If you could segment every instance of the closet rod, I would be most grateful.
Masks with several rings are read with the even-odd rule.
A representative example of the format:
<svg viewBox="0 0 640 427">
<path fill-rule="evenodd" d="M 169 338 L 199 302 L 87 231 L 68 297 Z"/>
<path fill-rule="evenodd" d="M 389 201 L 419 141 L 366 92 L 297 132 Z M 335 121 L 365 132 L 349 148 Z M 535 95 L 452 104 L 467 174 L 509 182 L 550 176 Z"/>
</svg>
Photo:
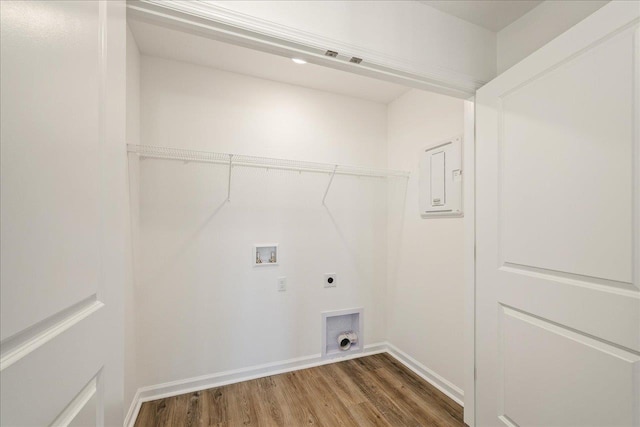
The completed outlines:
<svg viewBox="0 0 640 427">
<path fill-rule="evenodd" d="M 364 177 L 385 178 L 389 177 L 408 178 L 410 173 L 405 171 L 367 168 L 310 162 L 241 155 L 209 152 L 165 147 L 127 144 L 128 152 L 136 153 L 142 157 L 149 158 L 176 160 L 191 162 L 201 162 L 225 165 L 229 167 L 252 167 L 268 169 L 318 173 L 333 175 L 346 175 Z"/>
</svg>

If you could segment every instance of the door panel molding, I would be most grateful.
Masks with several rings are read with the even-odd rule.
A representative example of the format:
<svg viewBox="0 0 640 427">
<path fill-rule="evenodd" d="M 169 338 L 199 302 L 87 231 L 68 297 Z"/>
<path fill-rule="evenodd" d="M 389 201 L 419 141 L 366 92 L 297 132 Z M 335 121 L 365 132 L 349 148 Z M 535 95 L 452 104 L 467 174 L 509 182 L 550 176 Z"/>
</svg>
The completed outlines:
<svg viewBox="0 0 640 427">
<path fill-rule="evenodd" d="M 484 95 L 488 94 L 499 99 L 521 85 L 526 85 L 530 80 L 547 71 L 552 71 L 560 64 L 568 60 L 570 61 L 574 55 L 578 55 L 585 49 L 604 40 L 640 23 L 640 19 L 637 5 L 632 2 L 611 2 L 557 38 L 479 89 Z M 551 63 L 555 65 L 548 66 Z"/>
<path fill-rule="evenodd" d="M 515 92 L 554 71 L 581 56 L 588 51 L 595 48 L 629 29 L 635 27 L 640 21 L 640 17 L 632 21 L 624 23 L 617 29 L 612 32 L 606 33 L 600 38 L 585 46 L 579 50 L 553 66 L 539 70 L 539 72 L 525 81 L 497 95 L 499 99 L 504 99 Z"/>
<path fill-rule="evenodd" d="M 499 270 L 506 273 L 519 274 L 541 279 L 555 281 L 563 284 L 582 287 L 591 290 L 611 293 L 631 298 L 640 299 L 640 294 L 632 283 L 615 281 L 611 280 L 560 271 L 513 263 L 505 262 Z"/>
<path fill-rule="evenodd" d="M 636 54 L 633 45 L 638 20 L 628 24 L 582 49 L 565 60 L 541 72 L 532 78 L 497 97 L 498 131 L 498 174 L 499 262 L 564 272 L 587 278 L 604 279 L 607 284 L 621 283 L 623 288 L 631 288 L 633 266 L 631 205 L 633 165 L 625 162 L 632 156 L 633 148 L 629 141 L 632 131 L 626 124 L 634 122 L 626 102 L 633 102 L 633 66 Z M 582 79 L 576 79 L 577 71 L 596 62 L 616 62 L 598 70 L 599 81 L 595 88 L 592 75 L 586 73 Z M 621 126 L 614 121 L 598 122 L 599 102 L 619 112 Z M 582 133 L 567 132 L 566 128 L 584 122 Z M 573 99 L 577 96 L 586 100 L 577 108 Z M 629 180 L 620 181 L 618 174 L 629 175 Z M 597 221 L 607 224 L 607 228 L 594 226 Z M 585 191 L 593 192 L 595 197 L 583 197 Z M 576 245 L 581 248 L 580 254 L 571 247 Z M 570 193 L 581 188 L 577 194 Z"/>
<path fill-rule="evenodd" d="M 77 416 L 89 403 L 94 396 L 96 396 L 98 401 L 95 402 L 96 415 L 94 420 L 97 427 L 100 417 L 98 411 L 101 405 L 102 397 L 98 387 L 99 381 L 101 374 L 102 368 L 82 389 L 65 408 L 51 424 L 51 427 L 65 427 L 70 425 Z"/>
<path fill-rule="evenodd" d="M 15 335 L 41 321 L 98 292 L 101 248 L 99 238 L 101 222 L 99 175 L 100 148 L 99 143 L 98 109 L 102 101 L 98 94 L 97 77 L 101 73 L 99 59 L 102 49 L 99 43 L 99 27 L 106 18 L 97 2 L 78 2 L 62 3 L 41 1 L 19 2 L 2 2 L 2 204 L 2 287 L 0 333 L 2 340 Z"/>
<path fill-rule="evenodd" d="M 500 415 L 498 418 L 505 426 L 510 427 L 519 427 L 517 423 L 516 423 L 507 416 L 508 415 L 502 414 L 504 415 Z"/>
<path fill-rule="evenodd" d="M 13 364 L 50 341 L 104 307 L 104 303 L 98 300 L 95 293 L 86 299 L 54 315 L 49 317 L 1 342 L 2 354 L 0 357 L 0 372 Z"/>
<path fill-rule="evenodd" d="M 631 364 L 640 362 L 640 351 L 635 351 L 578 330 L 570 328 L 566 326 L 541 317 L 504 304 L 500 304 L 502 316 L 510 317 L 530 324 L 539 328 L 590 347 Z"/>
<path fill-rule="evenodd" d="M 100 370 L 107 375 L 111 375 L 115 369 L 105 359 L 104 353 L 109 350 L 100 341 L 110 314 L 106 309 L 101 309 L 40 347 L 37 351 L 30 352 L 2 372 L 2 425 L 21 426 L 50 425 L 70 404 L 79 393 Z M 107 385 L 112 384 L 119 379 L 109 377 Z M 111 422 L 105 424 L 114 425 L 118 423 Z"/>
<path fill-rule="evenodd" d="M 500 302 L 528 313 L 534 313 L 542 318 L 603 339 L 634 351 L 640 351 L 640 300 L 636 292 L 629 295 L 611 292 L 601 292 L 585 287 L 548 280 L 543 276 L 515 275 L 499 270 L 495 278 L 498 282 L 496 288 L 500 295 Z M 614 329 L 610 325 L 620 325 Z"/>
<path fill-rule="evenodd" d="M 545 425 L 566 425 L 572 419 L 576 425 L 631 425 L 632 414 L 623 410 L 631 404 L 628 389 L 633 387 L 634 372 L 640 367 L 640 353 L 624 349 L 616 345 L 512 307 L 500 304 L 499 312 L 500 332 L 500 368 L 503 373 L 500 377 L 499 388 L 499 419 L 508 425 L 532 425 L 539 413 Z M 557 401 L 562 406 L 567 405 L 567 414 L 551 415 L 543 411 L 554 405 Z M 583 400 L 598 401 L 601 394 L 606 404 L 577 409 Z M 535 353 L 519 344 L 523 338 L 531 348 L 546 348 L 547 352 Z M 543 405 L 536 408 L 526 402 L 533 402 L 532 394 L 545 394 L 537 403 Z M 564 381 L 577 384 L 576 388 L 562 387 Z"/>
</svg>

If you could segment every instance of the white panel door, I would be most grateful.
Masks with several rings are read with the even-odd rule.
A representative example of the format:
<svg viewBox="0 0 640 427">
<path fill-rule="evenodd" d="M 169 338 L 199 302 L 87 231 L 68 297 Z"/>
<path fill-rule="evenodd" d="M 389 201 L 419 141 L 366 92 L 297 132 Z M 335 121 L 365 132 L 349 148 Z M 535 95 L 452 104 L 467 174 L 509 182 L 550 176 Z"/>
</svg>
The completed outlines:
<svg viewBox="0 0 640 427">
<path fill-rule="evenodd" d="M 126 159 L 124 137 L 124 68 L 125 4 L 117 1 L 1 1 L 0 5 L 1 23 L 1 149 L 0 364 L 0 424 L 4 426 L 85 425 L 122 425 L 122 289 L 126 272 L 124 254 L 126 215 L 121 203 L 126 197 Z"/>
<path fill-rule="evenodd" d="M 613 1 L 479 90 L 476 99 L 476 269 L 476 424 L 480 426 L 640 426 L 640 44 L 640 3 Z"/>
</svg>

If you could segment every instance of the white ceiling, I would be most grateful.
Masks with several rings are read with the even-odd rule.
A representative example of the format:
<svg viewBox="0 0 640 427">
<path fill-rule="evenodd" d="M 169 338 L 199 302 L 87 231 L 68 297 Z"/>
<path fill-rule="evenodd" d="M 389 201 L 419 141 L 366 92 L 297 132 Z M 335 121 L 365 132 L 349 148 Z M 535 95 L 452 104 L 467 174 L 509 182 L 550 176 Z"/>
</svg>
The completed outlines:
<svg viewBox="0 0 640 427">
<path fill-rule="evenodd" d="M 308 63 L 303 65 L 294 64 L 291 59 L 242 47 L 136 20 L 131 18 L 128 22 L 135 39 L 142 54 L 181 61 L 270 80 L 277 81 L 364 99 L 386 104 L 392 101 L 409 90 L 407 87 L 347 72 Z"/>
<path fill-rule="evenodd" d="M 441 11 L 452 15 L 495 32 L 498 32 L 531 10 L 543 1 L 520 0 L 423 0 L 422 3 L 435 8 Z"/>
</svg>

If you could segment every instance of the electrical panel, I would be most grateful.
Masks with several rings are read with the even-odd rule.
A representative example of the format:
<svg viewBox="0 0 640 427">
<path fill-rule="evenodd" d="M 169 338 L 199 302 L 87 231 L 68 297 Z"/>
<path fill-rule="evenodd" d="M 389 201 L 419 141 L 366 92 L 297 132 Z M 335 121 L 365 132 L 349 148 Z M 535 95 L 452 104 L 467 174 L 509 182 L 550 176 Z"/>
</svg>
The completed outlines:
<svg viewBox="0 0 640 427">
<path fill-rule="evenodd" d="M 423 218 L 450 216 L 462 216 L 462 183 L 462 136 L 457 136 L 425 149 L 421 154 L 419 167 L 420 171 L 419 178 L 419 205 L 420 213 Z"/>
</svg>

